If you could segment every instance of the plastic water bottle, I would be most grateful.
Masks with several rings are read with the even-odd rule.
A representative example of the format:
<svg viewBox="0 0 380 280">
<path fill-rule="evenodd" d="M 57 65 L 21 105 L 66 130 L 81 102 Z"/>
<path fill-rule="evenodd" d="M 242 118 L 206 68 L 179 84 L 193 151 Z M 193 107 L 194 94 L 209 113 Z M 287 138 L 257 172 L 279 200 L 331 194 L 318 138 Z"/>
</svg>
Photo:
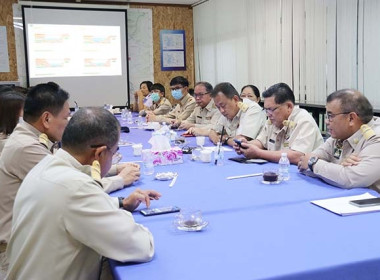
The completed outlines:
<svg viewBox="0 0 380 280">
<path fill-rule="evenodd" d="M 133 118 L 132 113 L 133 112 L 129 111 L 127 113 L 127 123 L 129 124 L 133 124 Z"/>
<path fill-rule="evenodd" d="M 283 181 L 286 181 L 290 179 L 289 170 L 290 163 L 288 157 L 287 158 L 287 153 L 282 153 L 279 162 L 279 179 Z"/>
<path fill-rule="evenodd" d="M 170 141 L 171 136 L 170 134 L 170 130 L 165 121 L 164 123 L 163 121 L 162 125 L 162 129 L 161 127 L 162 134 L 168 138 Z"/>
</svg>

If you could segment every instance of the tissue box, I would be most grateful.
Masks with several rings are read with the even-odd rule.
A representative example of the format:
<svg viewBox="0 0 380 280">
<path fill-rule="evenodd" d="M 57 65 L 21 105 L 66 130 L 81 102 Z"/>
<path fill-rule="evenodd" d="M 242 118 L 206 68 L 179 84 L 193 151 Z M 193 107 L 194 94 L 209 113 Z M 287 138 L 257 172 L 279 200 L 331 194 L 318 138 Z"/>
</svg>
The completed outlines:
<svg viewBox="0 0 380 280">
<path fill-rule="evenodd" d="M 169 150 L 161 151 L 152 151 L 153 159 L 153 163 L 155 166 L 158 165 L 167 165 L 183 163 L 183 154 L 182 150 L 178 147 L 173 147 Z"/>
</svg>

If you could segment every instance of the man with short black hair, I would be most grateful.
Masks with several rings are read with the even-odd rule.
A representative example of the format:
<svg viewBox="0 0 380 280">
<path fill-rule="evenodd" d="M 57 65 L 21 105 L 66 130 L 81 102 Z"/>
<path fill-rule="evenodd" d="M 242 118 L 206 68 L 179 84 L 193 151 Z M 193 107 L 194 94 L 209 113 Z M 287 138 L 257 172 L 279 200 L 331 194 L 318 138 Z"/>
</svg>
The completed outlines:
<svg viewBox="0 0 380 280">
<path fill-rule="evenodd" d="M 69 94 L 52 81 L 48 83 L 36 85 L 29 90 L 25 101 L 23 118 L 24 122 L 18 124 L 8 139 L 1 154 L 0 159 L 0 237 L 1 251 L 4 251 L 10 234 L 14 200 L 17 192 L 23 180 L 30 170 L 47 155 L 52 154 L 54 148 L 58 148 L 56 144 L 61 140 L 63 132 L 68 122 L 70 115 L 70 110 L 68 101 Z M 112 175 L 118 175 L 103 179 L 104 191 L 109 192 L 130 184 L 139 179 L 140 173 L 138 164 L 126 163 L 112 166 Z M 86 137 L 90 137 L 81 131 L 80 133 Z"/>
<path fill-rule="evenodd" d="M 378 168 L 380 161 L 380 119 L 373 116 L 373 110 L 372 106 L 366 97 L 358 91 L 353 89 L 342 89 L 331 94 L 327 97 L 326 108 L 326 123 L 328 131 L 331 136 L 325 143 L 312 152 L 302 157 L 298 165 L 299 169 L 307 174 L 319 177 L 328 183 L 342 188 L 369 187 L 380 192 L 380 175 Z"/>
<path fill-rule="evenodd" d="M 104 192 L 100 179 L 106 174 L 111 166 L 113 155 L 117 152 L 120 133 L 120 124 L 110 112 L 102 108 L 84 108 L 75 113 L 65 129 L 62 139 L 62 147 L 53 155 L 48 155 L 37 164 L 28 174 L 23 181 L 15 199 L 12 231 L 7 252 L 10 263 L 7 279 L 99 279 L 102 256 L 120 261 L 145 262 L 151 260 L 154 253 L 153 238 L 149 230 L 135 222 L 130 212 L 134 210 L 143 202 L 149 207 L 151 199 L 159 199 L 160 194 L 154 191 L 137 189 L 129 197 L 120 199 L 124 211 L 118 208 L 110 196 Z"/>
<path fill-rule="evenodd" d="M 193 111 L 196 105 L 195 100 L 192 96 L 189 95 L 188 91 L 189 83 L 187 79 L 181 76 L 177 76 L 170 81 L 170 86 L 172 97 L 179 102 L 170 112 L 165 115 L 156 115 L 152 112 L 148 112 L 146 117 L 148 122 L 154 122 L 154 121 L 170 123 L 173 124 L 179 121 L 186 120 L 190 115 Z"/>
<path fill-rule="evenodd" d="M 158 83 L 156 83 L 152 85 L 151 90 L 150 97 L 153 103 L 153 104 L 150 108 L 145 109 L 142 115 L 144 115 L 148 112 L 151 111 L 156 115 L 164 115 L 168 113 L 169 113 L 172 108 L 172 104 L 171 103 L 165 96 L 165 88 L 162 84 Z"/>
<path fill-rule="evenodd" d="M 235 144 L 234 148 L 238 154 L 242 154 L 249 159 L 259 158 L 274 162 L 278 162 L 281 157 L 282 152 L 286 152 L 291 163 L 297 164 L 301 156 L 312 151 L 324 142 L 318 127 L 312 116 L 305 109 L 300 109 L 298 105 L 295 105 L 295 100 L 293 92 L 287 84 L 283 83 L 279 83 L 272 86 L 263 92 L 264 102 L 264 109 L 267 113 L 268 119 L 263 129 L 256 139 L 249 142 L 242 138 L 242 148 Z"/>
<path fill-rule="evenodd" d="M 213 88 L 211 84 L 207 82 L 197 82 L 194 88 L 194 97 L 196 101 L 197 105 L 191 115 L 185 120 L 180 123 L 179 129 L 188 129 L 187 133 L 192 134 L 197 136 L 200 135 L 208 136 L 210 129 L 214 127 L 221 115 L 219 111 L 216 107 L 212 98 L 211 95 Z"/>
<path fill-rule="evenodd" d="M 261 107 L 255 102 L 248 100 L 244 102 L 232 84 L 228 83 L 220 83 L 212 91 L 211 96 L 213 99 L 216 106 L 222 115 L 215 126 L 210 130 L 209 135 L 210 140 L 216 145 L 222 139 L 222 143 L 232 146 L 234 143 L 233 138 L 239 138 L 249 140 L 254 139 L 262 129 L 265 121 L 265 115 L 263 112 Z"/>
</svg>

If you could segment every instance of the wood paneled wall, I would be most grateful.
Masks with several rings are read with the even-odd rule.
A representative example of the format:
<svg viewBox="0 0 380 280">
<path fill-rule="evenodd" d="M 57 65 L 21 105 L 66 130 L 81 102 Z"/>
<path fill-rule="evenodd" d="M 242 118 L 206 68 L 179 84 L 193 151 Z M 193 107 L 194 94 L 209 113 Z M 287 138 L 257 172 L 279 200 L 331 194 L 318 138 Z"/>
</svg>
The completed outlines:
<svg viewBox="0 0 380 280">
<path fill-rule="evenodd" d="M 131 5 L 130 8 L 148 8 L 152 9 L 153 35 L 153 46 L 154 68 L 154 82 L 164 84 L 166 91 L 166 97 L 169 98 L 172 104 L 176 103 L 171 96 L 169 92 L 169 86 L 170 80 L 176 76 L 183 76 L 188 79 L 190 84 L 189 87 L 194 87 L 195 71 L 194 64 L 193 19 L 193 12 L 191 7 L 173 6 L 160 6 L 156 5 L 152 6 L 142 5 Z M 185 30 L 186 52 L 186 64 L 187 68 L 186 71 L 161 71 L 160 42 L 159 34 L 161 29 L 176 30 Z"/>
<path fill-rule="evenodd" d="M 0 73 L 0 81 L 18 81 L 17 64 L 16 53 L 15 38 L 13 24 L 13 15 L 12 4 L 17 3 L 17 0 L 1 0 L 0 9 L 0 26 L 6 26 L 7 33 L 8 49 L 9 60 L 10 72 L 4 72 Z"/>
</svg>

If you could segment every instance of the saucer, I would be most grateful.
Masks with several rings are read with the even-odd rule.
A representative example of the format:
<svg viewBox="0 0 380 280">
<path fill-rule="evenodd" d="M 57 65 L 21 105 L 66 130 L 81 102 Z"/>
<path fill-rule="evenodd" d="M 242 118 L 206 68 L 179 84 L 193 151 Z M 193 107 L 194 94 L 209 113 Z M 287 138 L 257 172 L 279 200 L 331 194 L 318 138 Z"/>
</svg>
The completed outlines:
<svg viewBox="0 0 380 280">
<path fill-rule="evenodd" d="M 271 184 L 277 184 L 281 183 L 281 180 L 273 181 L 267 181 L 261 180 L 261 183 L 270 185 Z"/>
<path fill-rule="evenodd" d="M 156 179 L 161 181 L 165 181 L 170 180 L 177 176 L 177 173 L 175 172 L 162 172 L 160 173 L 156 173 L 155 178 Z"/>
<path fill-rule="evenodd" d="M 178 230 L 190 232 L 196 231 L 200 231 L 207 227 L 208 223 L 207 221 L 203 221 L 199 224 L 187 225 L 183 222 L 179 222 L 179 220 L 176 225 Z"/>
</svg>

